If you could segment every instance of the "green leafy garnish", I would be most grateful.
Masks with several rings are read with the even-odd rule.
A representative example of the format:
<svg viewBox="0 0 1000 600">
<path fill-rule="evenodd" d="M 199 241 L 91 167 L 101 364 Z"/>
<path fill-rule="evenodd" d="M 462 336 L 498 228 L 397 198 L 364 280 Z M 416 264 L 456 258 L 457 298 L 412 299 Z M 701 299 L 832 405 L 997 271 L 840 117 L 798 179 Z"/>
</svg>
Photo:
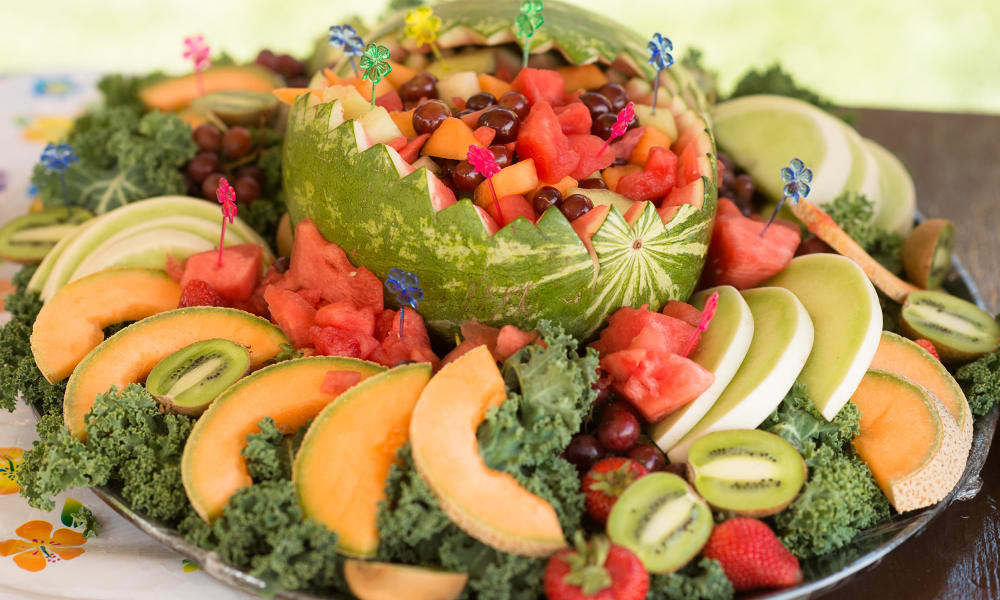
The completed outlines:
<svg viewBox="0 0 1000 600">
<path fill-rule="evenodd" d="M 734 597 L 734 588 L 718 561 L 713 559 L 701 558 L 697 563 L 693 561 L 677 572 L 660 575 L 652 575 L 647 600 L 728 600 Z"/>
<path fill-rule="evenodd" d="M 961 385 L 969 403 L 972 413 L 978 417 L 986 415 L 1000 400 L 1000 350 L 982 357 L 959 368 L 955 374 L 955 378 Z M 1000 321 L 1000 314 L 996 320 Z"/>
<path fill-rule="evenodd" d="M 730 96 L 730 99 L 755 94 L 771 94 L 792 97 L 809 103 L 823 110 L 838 116 L 849 125 L 853 126 L 856 118 L 852 113 L 844 114 L 839 114 L 834 103 L 811 90 L 797 84 L 789 73 L 783 70 L 779 64 L 775 63 L 762 72 L 754 68 L 745 73 L 738 82 Z"/>
<path fill-rule="evenodd" d="M 864 195 L 851 192 L 846 192 L 824 207 L 828 215 L 853 239 L 870 255 L 883 265 L 888 270 L 897 275 L 902 274 L 902 248 L 906 238 L 900 234 L 891 232 L 873 223 L 874 213 L 874 203 Z"/>
<path fill-rule="evenodd" d="M 285 436 L 277 426 L 273 418 L 266 417 L 258 423 L 260 431 L 246 436 L 247 444 L 240 454 L 246 459 L 247 467 L 253 481 L 271 481 L 291 478 L 291 457 L 285 443 Z"/>
</svg>

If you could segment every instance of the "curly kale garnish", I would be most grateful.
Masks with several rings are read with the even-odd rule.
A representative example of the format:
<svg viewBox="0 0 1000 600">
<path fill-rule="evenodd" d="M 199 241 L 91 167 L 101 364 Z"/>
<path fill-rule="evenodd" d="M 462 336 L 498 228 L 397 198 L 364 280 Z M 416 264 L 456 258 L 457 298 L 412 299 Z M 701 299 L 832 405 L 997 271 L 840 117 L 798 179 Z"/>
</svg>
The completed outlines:
<svg viewBox="0 0 1000 600">
<path fill-rule="evenodd" d="M 763 71 L 758 71 L 755 67 L 744 74 L 735 86 L 730 98 L 759 94 L 771 94 L 792 97 L 809 103 L 823 110 L 838 116 L 848 124 L 853 126 L 855 121 L 855 115 L 851 113 L 843 114 L 839 113 L 835 104 L 811 90 L 797 84 L 789 73 L 783 70 L 779 64 L 775 63 Z"/>
<path fill-rule="evenodd" d="M 902 249 L 905 238 L 900 234 L 888 230 L 873 223 L 874 213 L 874 203 L 862 194 L 846 192 L 823 208 L 835 222 L 869 254 L 889 270 L 897 275 L 902 273 Z"/>
<path fill-rule="evenodd" d="M 82 505 L 69 515 L 72 521 L 72 527 L 82 527 L 81 535 L 87 538 L 92 537 L 97 537 L 100 528 L 100 524 L 93 513 L 86 507 Z"/>
<path fill-rule="evenodd" d="M 973 362 L 960 367 L 955 374 L 955 378 L 961 385 L 969 403 L 972 413 L 978 417 L 986 415 L 1000 400 L 1000 350 L 982 357 Z M 1000 322 L 1000 314 L 996 319 Z"/>
<path fill-rule="evenodd" d="M 702 558 L 697 563 L 693 561 L 677 572 L 661 575 L 651 575 L 648 600 L 728 600 L 734 597 L 734 588 L 718 561 L 713 559 Z"/>
<path fill-rule="evenodd" d="M 242 455 L 246 460 L 247 467 L 253 480 L 258 482 L 287 479 L 291 479 L 291 458 L 288 446 L 285 441 L 285 436 L 271 417 L 266 417 L 258 423 L 260 431 L 246 436 L 247 444 L 242 451 Z"/>
</svg>

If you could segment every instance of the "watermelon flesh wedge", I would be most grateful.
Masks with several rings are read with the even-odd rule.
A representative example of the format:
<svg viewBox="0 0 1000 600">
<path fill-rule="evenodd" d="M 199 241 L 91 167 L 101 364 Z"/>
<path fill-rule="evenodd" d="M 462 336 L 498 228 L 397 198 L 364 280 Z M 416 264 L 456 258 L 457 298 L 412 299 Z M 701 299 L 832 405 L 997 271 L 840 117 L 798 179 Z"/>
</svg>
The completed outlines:
<svg viewBox="0 0 1000 600">
<path fill-rule="evenodd" d="M 360 307 L 349 301 L 343 300 L 323 306 L 316 312 L 315 321 L 318 326 L 325 327 L 334 327 L 364 333 L 373 337 L 375 333 L 375 314 L 369 307 Z"/>
<path fill-rule="evenodd" d="M 546 103 L 553 106 L 562 104 L 565 90 L 565 83 L 562 77 L 556 70 L 529 68 L 520 69 L 512 84 L 513 89 L 525 95 L 531 104 Z"/>
<path fill-rule="evenodd" d="M 579 161 L 579 155 L 573 150 L 551 105 L 546 102 L 539 102 L 533 105 L 527 118 L 521 123 L 517 139 L 517 154 L 522 159 L 533 158 L 538 177 L 543 183 L 555 183 L 567 176 L 576 168 Z"/>
<path fill-rule="evenodd" d="M 567 135 L 574 135 L 589 134 L 592 126 L 592 118 L 589 109 L 581 102 L 573 102 L 569 104 L 553 109 L 560 123 L 563 133 Z"/>
<path fill-rule="evenodd" d="M 677 318 L 649 310 L 647 304 L 638 309 L 624 306 L 608 318 L 608 326 L 602 331 L 598 340 L 591 344 L 602 356 L 630 348 L 649 348 L 664 352 L 678 353 L 683 351 L 688 341 L 697 331 L 695 327 Z"/>
<path fill-rule="evenodd" d="M 604 141 L 600 137 L 588 134 L 568 136 L 570 147 L 579 157 L 579 161 L 574 170 L 570 172 L 570 176 L 578 181 L 586 178 L 592 174 L 609 166 L 615 161 L 615 155 L 610 146 L 604 148 Z"/>
<path fill-rule="evenodd" d="M 222 251 L 222 264 L 219 266 L 219 250 L 212 250 L 191 255 L 185 262 L 183 272 L 180 278 L 180 284 L 182 288 L 192 280 L 197 279 L 207 282 L 226 302 L 243 301 L 249 299 L 260 282 L 262 267 L 263 251 L 260 245 L 250 243 L 224 247 Z"/>
<path fill-rule="evenodd" d="M 757 286 L 784 269 L 791 261 L 801 240 L 801 235 L 797 227 L 785 225 L 777 221 L 769 227 L 764 235 L 760 236 L 764 223 L 743 216 L 732 202 L 724 198 L 719 201 L 719 212 L 713 230 L 706 268 L 706 277 L 710 277 L 715 285 L 731 285 L 741 290 Z"/>
<path fill-rule="evenodd" d="M 628 174 L 621 179 L 615 189 L 616 192 L 634 200 L 659 200 L 668 194 L 674 186 L 677 175 L 677 157 L 668 149 L 661 147 L 654 147 L 650 151 L 643 171 Z"/>
<path fill-rule="evenodd" d="M 297 293 L 271 285 L 264 290 L 264 298 L 268 306 L 272 321 L 279 326 L 295 347 L 305 347 L 312 343 L 310 330 L 314 326 L 316 310 L 310 302 Z"/>
<path fill-rule="evenodd" d="M 664 314 L 685 322 L 693 327 L 697 327 L 700 323 L 702 315 L 701 311 L 692 305 L 685 302 L 675 300 L 671 300 L 665 305 L 661 311 Z"/>
<path fill-rule="evenodd" d="M 632 404 L 648 422 L 656 422 L 700 396 L 714 382 L 714 375 L 693 361 L 676 354 L 641 348 L 636 348 L 615 352 L 602 357 L 599 365 L 611 375 L 613 389 Z"/>
</svg>

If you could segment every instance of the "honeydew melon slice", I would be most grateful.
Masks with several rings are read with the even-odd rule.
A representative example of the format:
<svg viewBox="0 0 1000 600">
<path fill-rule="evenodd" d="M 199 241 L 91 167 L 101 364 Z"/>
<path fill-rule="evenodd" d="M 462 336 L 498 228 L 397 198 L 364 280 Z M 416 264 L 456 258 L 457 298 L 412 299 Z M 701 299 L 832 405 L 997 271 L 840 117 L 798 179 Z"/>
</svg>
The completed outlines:
<svg viewBox="0 0 1000 600">
<path fill-rule="evenodd" d="M 92 219 L 81 224 L 73 231 L 65 236 L 52 248 L 39 265 L 29 281 L 27 289 L 33 292 L 41 292 L 46 280 L 67 246 L 87 229 L 92 226 L 96 219 Z"/>
<path fill-rule="evenodd" d="M 908 233 L 913 227 L 916 204 L 916 195 L 913 180 L 902 162 L 891 152 L 872 140 L 865 138 L 863 143 L 874 157 L 879 169 L 879 192 L 872 198 L 876 203 L 875 223 L 889 230 L 904 234 Z"/>
<path fill-rule="evenodd" d="M 169 254 L 180 258 L 212 249 L 214 244 L 195 234 L 179 230 L 166 228 L 143 231 L 121 239 L 115 243 L 104 245 L 82 262 L 70 278 L 71 282 L 95 272 L 114 267 L 137 266 L 155 268 L 162 268 Z"/>
<path fill-rule="evenodd" d="M 875 211 L 877 215 L 879 211 L 878 199 L 881 187 L 879 166 L 874 156 L 865 143 L 863 138 L 850 126 L 842 121 L 839 121 L 847 137 L 851 152 L 852 160 L 851 170 L 844 191 L 853 191 L 864 195 L 876 204 Z"/>
<path fill-rule="evenodd" d="M 722 394 L 696 425 L 667 452 L 671 463 L 686 463 L 688 451 L 692 443 L 705 434 L 715 431 L 738 429 L 753 429 L 760 425 L 781 402 L 805 364 L 813 345 L 814 335 L 813 325 L 805 308 L 795 295 L 782 288 L 764 287 L 741 292 L 753 316 L 754 323 L 753 338 L 743 362 Z"/>
<path fill-rule="evenodd" d="M 650 435 L 653 440 L 664 452 L 668 451 L 687 433 L 692 429 L 711 408 L 735 376 L 750 347 L 754 331 L 754 320 L 749 306 L 737 289 L 731 286 L 721 286 L 698 293 L 691 301 L 697 308 L 703 308 L 705 301 L 715 291 L 719 292 L 718 309 L 702 338 L 697 349 L 690 358 L 714 374 L 715 378 L 711 386 L 696 399 L 673 413 L 652 427 Z"/>
<path fill-rule="evenodd" d="M 792 260 L 788 266 L 765 284 L 785 288 L 795 294 L 809 313 L 816 331 L 816 342 L 799 378 L 807 389 L 810 399 L 827 420 L 832 420 L 851 397 L 871 363 L 878 348 L 882 327 L 882 314 L 875 288 L 860 267 L 849 259 L 839 255 L 826 253 L 801 256 Z"/>
<path fill-rule="evenodd" d="M 645 126 L 653 127 L 659 130 L 668 136 L 671 141 L 677 140 L 678 136 L 677 124 L 671 110 L 659 106 L 660 110 L 654 114 L 652 106 L 642 104 L 634 104 L 636 115 L 640 125 Z"/>
<path fill-rule="evenodd" d="M 574 194 L 582 194 L 590 198 L 594 205 L 607 205 L 617 208 L 621 215 L 625 215 L 638 202 L 616 193 L 610 190 L 598 189 L 587 189 L 575 187 L 569 189 L 563 196 L 568 196 Z"/>
</svg>

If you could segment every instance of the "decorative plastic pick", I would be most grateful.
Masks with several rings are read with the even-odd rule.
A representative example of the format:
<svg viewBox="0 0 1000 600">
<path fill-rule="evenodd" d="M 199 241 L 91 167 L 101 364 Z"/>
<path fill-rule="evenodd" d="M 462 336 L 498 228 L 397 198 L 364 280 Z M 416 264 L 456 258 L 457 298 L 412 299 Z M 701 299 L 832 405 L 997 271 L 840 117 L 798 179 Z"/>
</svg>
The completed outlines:
<svg viewBox="0 0 1000 600">
<path fill-rule="evenodd" d="M 624 135 L 627 130 L 629 125 L 635 118 L 635 112 L 634 103 L 630 102 L 618 113 L 615 123 L 612 126 L 610 135 L 598 153 L 598 156 L 608 147 L 613 140 Z"/>
<path fill-rule="evenodd" d="M 421 6 L 409 10 L 405 17 L 405 24 L 404 35 L 408 38 L 414 39 L 418 45 L 428 44 L 438 61 L 443 60 L 436 42 L 442 22 L 430 6 Z"/>
<path fill-rule="evenodd" d="M 202 70 L 211 66 L 210 53 L 210 48 L 206 44 L 202 35 L 186 37 L 184 43 L 186 49 L 182 56 L 192 61 L 195 72 L 199 95 L 204 95 L 204 85 L 202 75 Z"/>
<path fill-rule="evenodd" d="M 40 158 L 40 161 L 48 172 L 54 172 L 58 174 L 62 193 L 67 210 L 69 210 L 70 202 L 65 177 L 65 172 L 71 165 L 79 160 L 72 146 L 65 144 L 61 144 L 57 145 L 50 143 L 44 148 Z"/>
<path fill-rule="evenodd" d="M 797 158 L 793 158 L 788 166 L 781 169 L 781 179 L 785 184 L 783 188 L 783 197 L 775 208 L 760 234 L 761 238 L 773 222 L 784 203 L 787 200 L 796 205 L 800 199 L 807 198 L 811 190 L 808 184 L 812 181 L 813 175 L 812 171 L 806 167 L 803 161 Z"/>
<path fill-rule="evenodd" d="M 492 151 L 487 148 L 473 144 L 468 147 L 467 156 L 467 160 L 474 168 L 477 173 L 485 177 L 490 187 L 499 220 L 503 222 L 502 210 L 491 178 L 501 170 Z"/>
<path fill-rule="evenodd" d="M 675 63 L 673 57 L 670 53 L 673 49 L 673 45 L 670 39 L 664 37 L 659 33 L 655 33 L 647 46 L 650 53 L 649 64 L 653 65 L 656 70 L 653 83 L 654 91 L 652 113 L 655 114 L 657 103 L 658 89 L 660 76 L 661 72 Z"/>
<path fill-rule="evenodd" d="M 544 22 L 544 18 L 542 12 L 544 7 L 542 0 L 522 0 L 520 7 L 520 14 L 516 17 L 515 22 L 517 36 L 521 41 L 523 50 L 522 69 L 527 67 L 531 44 L 531 40 L 536 30 L 540 28 Z"/>
<path fill-rule="evenodd" d="M 356 78 L 358 75 L 358 67 L 354 58 L 362 56 L 364 48 L 364 43 L 362 39 L 351 25 L 347 24 L 330 26 L 328 43 L 332 46 L 341 48 L 347 58 Z"/>
<path fill-rule="evenodd" d="M 690 337 L 684 352 L 682 356 L 687 357 L 694 351 L 698 344 L 702 335 L 708 328 L 717 310 L 719 296 L 719 292 L 714 292 L 707 300 L 703 311 L 701 319 L 697 327 L 697 331 Z"/>
<path fill-rule="evenodd" d="M 409 305 L 412 309 L 416 310 L 418 302 L 423 300 L 423 290 L 419 286 L 419 281 L 416 275 L 410 272 L 406 272 L 397 268 L 389 269 L 388 277 L 385 281 L 385 285 L 388 290 L 394 294 L 400 306 L 400 323 L 398 336 L 402 338 L 405 312 L 405 306 Z"/>
<path fill-rule="evenodd" d="M 232 225 L 237 215 L 237 206 L 235 202 L 235 192 L 225 177 L 221 177 L 216 192 L 217 199 L 221 205 L 222 217 L 222 226 L 220 238 L 218 261 L 217 266 L 222 267 L 222 254 L 227 221 Z"/>
<path fill-rule="evenodd" d="M 364 50 L 364 54 L 361 59 L 361 67 L 363 71 L 362 79 L 366 79 L 371 82 L 372 86 L 371 101 L 371 108 L 374 109 L 375 103 L 375 93 L 376 85 L 387 75 L 391 72 L 391 67 L 388 62 L 390 55 L 389 49 L 385 46 L 369 43 Z"/>
</svg>

